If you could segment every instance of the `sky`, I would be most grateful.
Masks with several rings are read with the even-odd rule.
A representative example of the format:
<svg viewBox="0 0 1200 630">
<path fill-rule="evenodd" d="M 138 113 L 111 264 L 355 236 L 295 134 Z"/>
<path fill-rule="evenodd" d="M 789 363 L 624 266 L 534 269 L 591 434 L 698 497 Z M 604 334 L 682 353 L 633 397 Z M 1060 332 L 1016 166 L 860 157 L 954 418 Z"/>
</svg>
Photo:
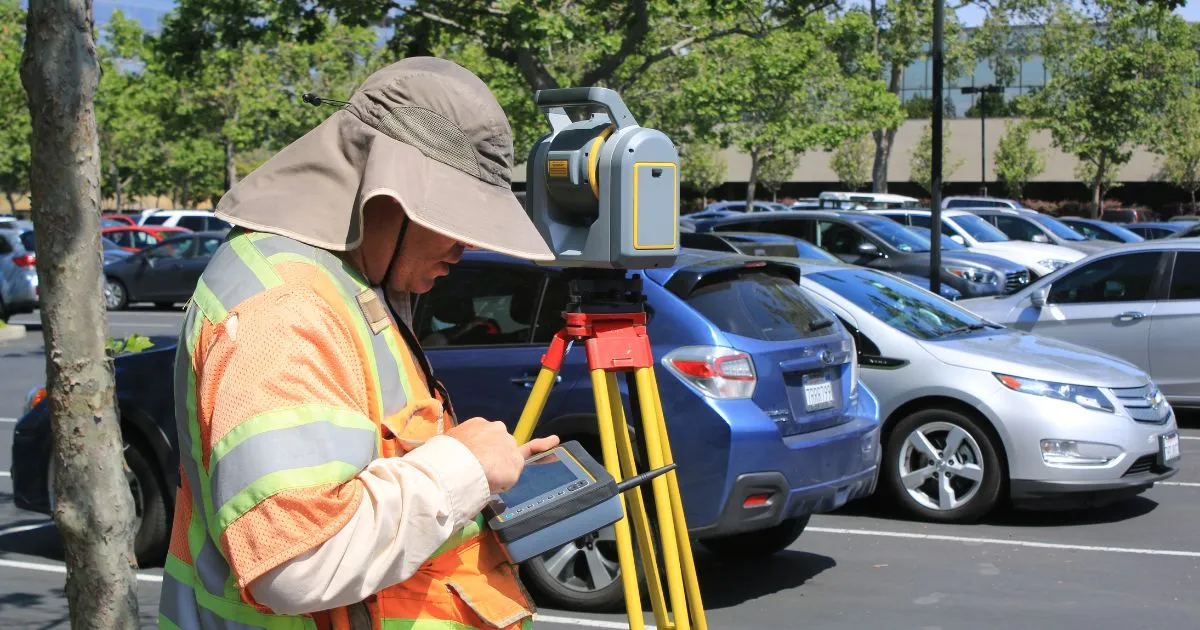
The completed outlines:
<svg viewBox="0 0 1200 630">
<path fill-rule="evenodd" d="M 154 29 L 162 16 L 174 6 L 176 0 L 93 0 L 97 24 L 105 24 L 114 10 L 122 10 L 127 16 L 135 18 L 149 29 Z M 958 11 L 958 15 L 966 26 L 976 26 L 980 24 L 985 12 L 977 7 L 968 7 Z M 1200 0 L 1192 0 L 1184 6 L 1175 11 L 1189 21 L 1200 21 Z"/>
</svg>

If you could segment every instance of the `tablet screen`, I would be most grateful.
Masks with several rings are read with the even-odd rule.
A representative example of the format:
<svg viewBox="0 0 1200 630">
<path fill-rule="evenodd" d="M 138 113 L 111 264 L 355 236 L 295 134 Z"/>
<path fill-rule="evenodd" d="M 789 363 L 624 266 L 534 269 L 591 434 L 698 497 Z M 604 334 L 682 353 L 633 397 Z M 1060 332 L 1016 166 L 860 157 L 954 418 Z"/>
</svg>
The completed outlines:
<svg viewBox="0 0 1200 630">
<path fill-rule="evenodd" d="M 501 497 L 506 505 L 510 507 L 520 506 L 530 500 L 550 491 L 567 485 L 578 479 L 575 473 L 555 455 L 550 455 L 525 465 L 517 484 L 506 492 L 502 493 Z"/>
</svg>

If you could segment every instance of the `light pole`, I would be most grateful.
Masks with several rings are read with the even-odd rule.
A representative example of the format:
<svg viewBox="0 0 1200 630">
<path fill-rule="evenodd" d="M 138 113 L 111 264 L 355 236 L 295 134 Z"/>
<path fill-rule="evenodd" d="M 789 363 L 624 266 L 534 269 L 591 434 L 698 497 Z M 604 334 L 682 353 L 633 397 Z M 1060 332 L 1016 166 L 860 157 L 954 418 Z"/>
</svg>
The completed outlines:
<svg viewBox="0 0 1200 630">
<path fill-rule="evenodd" d="M 981 170 L 980 187 L 981 195 L 987 196 L 986 179 L 986 128 L 985 124 L 986 116 L 986 104 L 985 95 L 991 93 L 1003 93 L 1003 88 L 996 85 L 974 86 L 960 88 L 963 95 L 971 94 L 981 94 L 978 101 L 981 124 Z"/>
<path fill-rule="evenodd" d="M 931 56 L 932 64 L 932 104 L 933 108 L 931 126 L 931 230 L 930 281 L 929 290 L 936 295 L 940 294 L 941 248 L 941 205 L 943 129 L 943 78 L 944 66 L 943 49 L 945 0 L 934 0 L 932 46 Z"/>
</svg>

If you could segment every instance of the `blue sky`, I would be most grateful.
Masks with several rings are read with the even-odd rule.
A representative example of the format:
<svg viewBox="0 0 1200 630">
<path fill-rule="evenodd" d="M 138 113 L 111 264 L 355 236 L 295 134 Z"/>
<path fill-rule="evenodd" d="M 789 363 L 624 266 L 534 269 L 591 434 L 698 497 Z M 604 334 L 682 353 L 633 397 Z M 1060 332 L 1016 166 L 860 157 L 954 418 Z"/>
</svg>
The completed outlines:
<svg viewBox="0 0 1200 630">
<path fill-rule="evenodd" d="M 137 19 L 150 29 L 157 26 L 159 19 L 174 6 L 176 0 L 94 0 L 94 5 L 97 23 L 101 24 L 106 23 L 114 10 L 122 10 L 129 16 Z M 967 26 L 974 26 L 979 24 L 984 14 L 983 10 L 976 7 L 970 7 L 959 10 L 959 16 Z M 1190 21 L 1200 21 L 1200 0 L 1193 0 L 1175 11 Z"/>
</svg>

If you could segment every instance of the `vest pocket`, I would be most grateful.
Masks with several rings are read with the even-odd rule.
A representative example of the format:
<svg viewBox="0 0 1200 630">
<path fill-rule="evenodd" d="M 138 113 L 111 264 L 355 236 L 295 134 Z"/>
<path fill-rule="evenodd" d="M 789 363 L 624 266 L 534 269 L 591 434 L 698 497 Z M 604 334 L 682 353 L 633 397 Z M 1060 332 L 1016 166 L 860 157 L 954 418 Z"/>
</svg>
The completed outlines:
<svg viewBox="0 0 1200 630">
<path fill-rule="evenodd" d="M 458 580 L 449 580 L 447 585 L 477 616 L 493 628 L 507 628 L 533 615 L 532 611 L 522 603 L 524 596 L 518 593 L 507 593 L 501 588 L 495 587 L 480 575 L 480 578 L 465 582 Z"/>
</svg>

